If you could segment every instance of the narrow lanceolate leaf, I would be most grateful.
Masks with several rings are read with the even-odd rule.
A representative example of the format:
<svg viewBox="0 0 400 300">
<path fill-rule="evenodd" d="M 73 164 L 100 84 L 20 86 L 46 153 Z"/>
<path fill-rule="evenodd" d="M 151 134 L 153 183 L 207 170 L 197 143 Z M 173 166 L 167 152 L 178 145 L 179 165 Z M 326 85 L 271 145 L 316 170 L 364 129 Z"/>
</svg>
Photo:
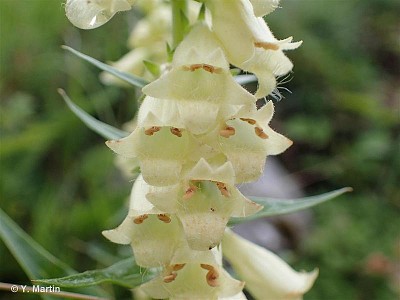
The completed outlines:
<svg viewBox="0 0 400 300">
<path fill-rule="evenodd" d="M 4 212 L 0 208 L 0 237 L 11 253 L 28 276 L 31 279 L 70 275 L 77 272 L 71 268 L 42 247 L 36 242 L 26 233 Z M 105 295 L 104 291 L 101 288 L 97 287 L 84 291 L 98 295 Z"/>
<path fill-rule="evenodd" d="M 340 189 L 326 193 L 314 196 L 297 199 L 279 199 L 259 197 L 248 197 L 253 201 L 264 206 L 262 210 L 255 214 L 251 216 L 244 218 L 232 218 L 229 223 L 229 225 L 233 225 L 245 222 L 259 218 L 264 217 L 285 214 L 291 213 L 308 208 L 327 201 L 335 198 L 345 193 L 353 191 L 349 186 L 344 188 Z"/>
<path fill-rule="evenodd" d="M 129 288 L 134 288 L 150 280 L 156 275 L 155 271 L 139 267 L 134 261 L 132 257 L 113 264 L 109 268 L 87 271 L 82 273 L 60 278 L 35 280 L 34 282 L 44 284 L 53 285 L 66 288 L 71 287 L 82 287 L 96 285 L 102 283 L 111 283 L 120 285 Z"/>
<path fill-rule="evenodd" d="M 67 46 L 62 46 L 62 48 L 69 51 L 75 55 L 81 58 L 94 65 L 102 70 L 111 74 L 117 77 L 122 80 L 126 81 L 134 86 L 141 88 L 148 84 L 150 82 L 148 82 L 144 79 L 137 76 L 120 71 L 117 69 L 111 66 L 101 62 L 72 48 Z"/>
<path fill-rule="evenodd" d="M 58 89 L 59 94 L 61 95 L 68 106 L 75 115 L 84 123 L 91 129 L 103 137 L 107 139 L 117 140 L 129 135 L 129 133 L 114 127 L 98 120 L 93 117 L 87 113 L 75 104 L 73 103 L 64 90 Z"/>
</svg>

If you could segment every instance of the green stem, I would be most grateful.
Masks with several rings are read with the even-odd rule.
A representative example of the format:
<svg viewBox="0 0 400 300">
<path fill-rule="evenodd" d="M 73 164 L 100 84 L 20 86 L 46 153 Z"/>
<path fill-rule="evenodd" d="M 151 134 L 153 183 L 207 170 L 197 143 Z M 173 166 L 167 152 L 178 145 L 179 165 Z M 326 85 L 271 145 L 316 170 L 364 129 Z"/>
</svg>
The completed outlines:
<svg viewBox="0 0 400 300">
<path fill-rule="evenodd" d="M 172 10 L 172 17 L 173 25 L 172 23 L 173 44 L 173 48 L 175 49 L 183 39 L 185 34 L 184 21 L 182 17 L 182 14 L 187 15 L 187 0 L 171 0 Z"/>
</svg>

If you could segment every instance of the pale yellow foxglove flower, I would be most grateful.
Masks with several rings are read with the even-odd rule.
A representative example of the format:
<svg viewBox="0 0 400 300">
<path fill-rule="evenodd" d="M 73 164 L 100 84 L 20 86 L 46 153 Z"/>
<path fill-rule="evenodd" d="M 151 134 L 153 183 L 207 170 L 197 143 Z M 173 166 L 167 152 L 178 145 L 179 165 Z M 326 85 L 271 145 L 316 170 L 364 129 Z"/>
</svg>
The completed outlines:
<svg viewBox="0 0 400 300">
<path fill-rule="evenodd" d="M 223 253 L 241 279 L 246 282 L 246 288 L 257 300 L 299 300 L 312 286 L 318 274 L 318 269 L 311 272 L 296 272 L 284 261 L 276 255 L 264 248 L 250 242 L 242 238 L 231 231 L 227 229 L 222 242 Z"/>
<path fill-rule="evenodd" d="M 227 126 L 235 130 L 235 134 L 228 137 L 218 135 L 218 140 L 222 151 L 227 157 L 232 164 L 234 168 L 236 176 L 236 183 L 247 182 L 257 180 L 262 173 L 265 164 L 265 160 L 268 155 L 276 155 L 283 152 L 292 145 L 292 141 L 280 134 L 272 130 L 268 125 L 274 113 L 274 107 L 272 101 L 270 101 L 256 112 L 249 114 L 242 114 L 240 117 L 232 119 L 226 122 Z M 210 135 L 209 139 L 215 138 Z"/>
<path fill-rule="evenodd" d="M 148 202 L 145 196 L 149 191 L 149 187 L 140 175 L 135 182 L 131 193 L 130 202 L 130 209 L 128 215 L 122 223 L 115 229 L 102 232 L 105 237 L 113 242 L 120 244 L 131 244 L 135 258 L 136 263 L 144 267 L 155 267 L 169 265 L 177 249 L 187 246 L 180 223 L 176 217 L 164 213 L 154 208 L 152 204 Z"/>
<path fill-rule="evenodd" d="M 234 279 L 222 268 L 216 257 L 215 251 L 196 251 L 185 249 L 179 249 L 172 260 L 170 266 L 164 268 L 162 274 L 149 282 L 145 283 L 141 287 L 147 294 L 156 299 L 163 299 L 168 298 L 172 300 L 177 300 L 192 299 L 201 300 L 236 299 L 229 297 L 234 297 L 240 293 L 243 287 L 244 283 Z"/>
<path fill-rule="evenodd" d="M 178 185 L 155 188 L 150 188 L 146 198 L 157 208 L 168 213 L 176 215 L 182 224 L 186 239 L 191 249 L 198 250 L 206 250 L 211 249 L 220 243 L 226 226 L 231 217 L 243 217 L 254 214 L 263 207 L 251 201 L 242 195 L 234 185 L 234 171 L 230 162 L 214 166 L 209 164 L 206 160 L 202 158 L 183 176 L 183 180 Z"/>
<path fill-rule="evenodd" d="M 65 7 L 66 15 L 73 25 L 79 28 L 84 29 L 93 29 L 98 27 L 104 24 L 110 20 L 117 12 L 130 10 L 135 0 L 67 0 Z"/>
<path fill-rule="evenodd" d="M 139 110 L 138 125 L 135 131 L 129 137 L 116 141 L 110 141 L 106 143 L 114 152 L 129 158 L 137 157 L 140 162 L 141 171 L 146 182 L 155 186 L 173 185 L 179 181 L 183 165 L 189 160 L 201 159 L 195 154 L 198 143 L 196 135 L 203 134 L 217 128 L 223 131 L 226 126 L 225 121 L 238 114 L 251 114 L 256 112 L 255 97 L 248 92 L 235 82 L 229 71 L 229 65 L 225 58 L 218 41 L 206 25 L 200 24 L 194 28 L 176 50 L 171 70 L 163 75 L 157 80 L 144 87 L 143 91 L 147 96 Z"/>
<path fill-rule="evenodd" d="M 275 76 L 281 76 L 286 74 L 291 70 L 293 66 L 289 59 L 281 51 L 294 49 L 300 46 L 301 42 L 291 43 L 292 37 L 281 41 L 275 38 L 263 19 L 255 15 L 250 0 L 207 0 L 205 3 L 211 12 L 212 18 L 212 29 L 218 37 L 223 46 L 229 62 L 242 69 L 253 73 L 258 77 L 259 83 L 259 89 L 255 96 L 259 98 L 266 96 L 274 90 L 276 86 L 276 81 Z"/>
<path fill-rule="evenodd" d="M 255 97 L 236 83 L 229 70 L 229 64 L 225 57 L 218 40 L 205 24 L 197 24 L 176 49 L 171 70 L 142 89 L 145 94 L 154 98 L 161 99 L 169 102 L 171 106 L 176 106 L 179 112 L 180 118 L 184 123 L 186 128 L 194 134 L 203 134 L 211 130 L 217 125 L 230 117 L 229 113 L 245 107 L 249 111 L 255 111 Z"/>
<path fill-rule="evenodd" d="M 146 182 L 152 185 L 161 186 L 174 184 L 179 180 L 181 172 L 182 166 L 186 161 L 191 152 L 191 148 L 195 145 L 189 132 L 175 127 L 161 127 L 152 125 L 151 127 L 139 127 L 131 134 L 127 137 L 120 140 L 106 142 L 107 146 L 117 153 L 127 158 L 139 158 L 141 171 Z M 146 121 L 150 118 L 149 124 L 155 124 L 159 123 L 154 115 L 150 115 Z"/>
</svg>

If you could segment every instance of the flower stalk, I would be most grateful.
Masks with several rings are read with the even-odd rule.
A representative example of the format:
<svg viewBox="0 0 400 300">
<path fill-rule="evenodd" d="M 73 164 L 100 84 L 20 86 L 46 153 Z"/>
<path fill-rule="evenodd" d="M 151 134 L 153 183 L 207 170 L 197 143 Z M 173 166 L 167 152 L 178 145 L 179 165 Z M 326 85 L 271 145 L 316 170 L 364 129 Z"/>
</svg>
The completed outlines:
<svg viewBox="0 0 400 300">
<path fill-rule="evenodd" d="M 186 21 L 184 19 L 187 15 L 187 0 L 171 0 L 172 20 L 173 49 L 175 49 L 183 39 L 185 34 Z"/>
<path fill-rule="evenodd" d="M 293 43 L 291 38 L 279 41 L 271 33 L 262 16 L 274 10 L 278 0 L 203 0 L 204 18 L 196 19 L 188 25 L 191 7 L 186 0 L 171 0 L 171 22 L 173 54 L 172 61 L 161 69 L 160 76 L 142 89 L 144 96 L 132 133 L 123 139 L 107 141 L 107 146 L 120 156 L 138 161 L 142 173 L 135 182 L 131 194 L 129 212 L 125 219 L 117 228 L 103 232 L 104 236 L 115 243 L 131 245 L 137 263 L 144 267 L 161 267 L 161 271 L 156 278 L 142 285 L 142 290 L 155 299 L 246 299 L 242 293 L 244 283 L 232 278 L 222 267 L 221 242 L 224 238 L 224 250 L 234 267 L 237 263 L 234 258 L 236 251 L 256 271 L 258 262 L 269 264 L 270 274 L 256 278 L 244 272 L 242 279 L 248 281 L 249 291 L 262 300 L 262 284 L 257 284 L 257 280 L 266 280 L 271 297 L 285 298 L 293 291 L 297 299 L 311 287 L 317 273 L 312 273 L 304 288 L 299 288 L 298 276 L 276 257 L 268 254 L 235 238 L 226 228 L 230 217 L 245 217 L 257 213 L 262 207 L 242 195 L 235 185 L 255 180 L 262 174 L 266 156 L 283 153 L 292 143 L 289 139 L 271 129 L 269 125 L 274 113 L 274 104 L 270 101 L 259 110 L 256 105 L 257 98 L 273 93 L 276 88 L 276 77 L 291 71 L 292 64 L 282 51 L 297 48 L 301 42 Z M 67 0 L 67 14 L 77 20 L 84 16 L 86 25 L 99 20 L 106 21 L 117 12 L 129 9 L 133 1 L 123 0 L 96 0 L 85 2 L 83 11 L 77 11 L 77 0 Z M 231 64 L 255 74 L 259 81 L 259 88 L 254 96 L 236 82 L 230 71 Z M 157 27 L 149 21 L 138 34 L 141 41 L 151 40 Z M 281 281 L 288 273 L 297 287 L 285 289 Z M 140 58 L 146 56 L 144 50 L 135 55 Z M 279 278 L 271 279 L 277 273 Z M 199 3 L 191 1 L 192 6 Z"/>
</svg>

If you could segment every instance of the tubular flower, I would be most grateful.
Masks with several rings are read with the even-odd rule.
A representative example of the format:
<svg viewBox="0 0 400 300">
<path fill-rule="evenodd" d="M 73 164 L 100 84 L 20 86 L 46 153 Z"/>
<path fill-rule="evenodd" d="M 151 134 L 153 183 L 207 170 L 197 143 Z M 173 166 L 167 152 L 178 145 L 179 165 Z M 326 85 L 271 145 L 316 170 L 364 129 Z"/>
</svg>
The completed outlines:
<svg viewBox="0 0 400 300">
<path fill-rule="evenodd" d="M 146 199 L 146 195 L 149 190 L 150 186 L 146 184 L 140 175 L 133 187 L 130 202 L 130 212 L 120 226 L 112 230 L 103 231 L 103 235 L 115 243 L 126 244 L 131 243 L 136 262 L 140 265 L 146 267 L 163 267 L 158 277 L 151 281 L 141 286 L 142 290 L 152 297 L 158 299 L 168 298 L 173 299 L 219 299 L 219 297 L 229 297 L 226 299 L 244 299 L 240 293 L 245 283 L 232 279 L 222 267 L 222 260 L 219 248 L 212 251 L 195 251 L 190 249 L 183 235 L 182 226 L 174 215 L 164 213 L 157 209 Z"/>
<path fill-rule="evenodd" d="M 83 29 L 91 29 L 96 28 L 104 24 L 110 20 L 117 12 L 130 10 L 135 0 L 67 0 L 65 7 L 66 14 L 69 20 L 77 27 Z"/>
<path fill-rule="evenodd" d="M 217 125 L 215 121 L 230 117 L 229 113 L 235 112 L 239 109 L 246 109 L 250 111 L 255 111 L 255 97 L 248 92 L 235 82 L 229 71 L 229 64 L 216 37 L 205 24 L 196 25 L 176 50 L 170 71 L 142 89 L 145 94 L 152 97 L 169 101 L 169 106 L 177 107 L 181 119 L 184 123 L 186 128 L 194 134 L 202 134 L 208 132 Z"/>
<path fill-rule="evenodd" d="M 190 143 L 191 135 L 187 131 L 175 126 L 158 126 L 154 124 L 163 124 L 154 115 L 150 115 L 144 120 L 145 124 L 153 124 L 150 126 L 142 127 L 139 125 L 132 134 L 125 138 L 117 141 L 110 141 L 106 143 L 113 151 L 128 158 L 138 158 L 142 174 L 145 180 L 150 184 L 158 186 L 174 184 L 179 180 L 182 167 L 190 153 L 190 148 L 194 143 Z"/>
<path fill-rule="evenodd" d="M 131 244 L 136 262 L 140 265 L 146 267 L 155 267 L 168 265 L 172 258 L 176 250 L 186 244 L 180 223 L 175 217 L 158 210 L 148 201 L 145 196 L 148 191 L 148 186 L 140 175 L 136 180 L 131 193 L 129 214 L 125 219 L 120 226 L 112 230 L 103 231 L 104 236 L 113 242 L 120 244 Z"/>
<path fill-rule="evenodd" d="M 236 174 L 236 183 L 247 182 L 256 180 L 262 174 L 265 163 L 265 159 L 267 155 L 276 155 L 285 151 L 293 143 L 289 139 L 272 130 L 268 125 L 274 113 L 274 107 L 271 101 L 253 114 L 244 115 L 239 118 L 234 118 L 226 122 L 227 126 L 235 130 L 235 134 L 231 136 L 227 137 L 220 135 L 218 137 L 221 149 L 233 166 Z"/>
<path fill-rule="evenodd" d="M 165 268 L 160 275 L 151 281 L 140 286 L 147 294 L 156 299 L 199 299 L 209 300 L 225 298 L 230 299 L 241 292 L 244 283 L 234 279 L 222 268 L 216 257 L 218 257 L 218 250 L 212 251 L 187 251 L 186 249 L 177 251 L 169 266 Z"/>
<path fill-rule="evenodd" d="M 182 224 L 186 239 L 191 249 L 199 250 L 206 250 L 211 249 L 220 243 L 226 225 L 230 217 L 244 217 L 255 213 L 261 209 L 262 207 L 244 197 L 233 184 L 233 177 L 234 171 L 230 162 L 221 165 L 214 168 L 207 162 L 203 158 L 188 172 L 187 179 L 176 185 L 168 187 L 156 188 L 147 195 L 148 200 L 156 207 L 169 213 L 176 214 Z"/>
<path fill-rule="evenodd" d="M 289 59 L 281 51 L 294 49 L 300 46 L 302 42 L 291 43 L 292 38 L 279 41 L 273 35 L 263 19 L 254 14 L 260 15 L 270 12 L 277 5 L 277 1 L 223 0 L 216 1 L 210 0 L 206 0 L 205 3 L 211 12 L 212 20 L 212 28 L 222 43 L 229 62 L 246 71 L 252 72 L 258 77 L 259 83 L 259 88 L 255 96 L 259 98 L 266 96 L 274 90 L 276 85 L 276 81 L 275 76 L 281 76 L 286 74 L 291 70 L 293 66 Z"/>
<path fill-rule="evenodd" d="M 246 281 L 246 287 L 256 299 L 275 300 L 291 300 L 302 299 L 302 295 L 308 291 L 312 286 L 318 274 L 318 269 L 308 273 L 295 271 L 281 259 L 276 255 L 263 248 L 244 239 L 227 229 L 223 239 L 222 246 L 224 255 L 235 269 L 237 274 Z"/>
</svg>

